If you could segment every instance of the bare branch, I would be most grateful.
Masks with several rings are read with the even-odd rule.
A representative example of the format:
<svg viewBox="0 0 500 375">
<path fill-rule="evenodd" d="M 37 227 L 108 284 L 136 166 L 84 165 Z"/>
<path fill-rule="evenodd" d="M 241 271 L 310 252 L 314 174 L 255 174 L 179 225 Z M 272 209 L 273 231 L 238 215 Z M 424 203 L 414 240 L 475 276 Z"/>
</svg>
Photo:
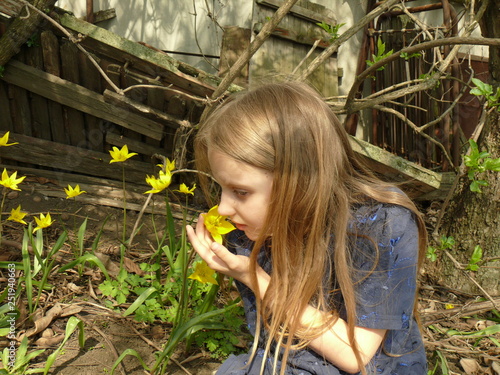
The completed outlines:
<svg viewBox="0 0 500 375">
<path fill-rule="evenodd" d="M 394 115 L 407 124 L 417 133 L 431 142 L 441 149 L 446 158 L 450 164 L 450 165 L 454 165 L 449 154 L 443 145 L 443 144 L 433 138 L 424 132 L 420 131 L 418 127 L 404 115 L 398 111 L 394 110 L 394 109 L 379 105 L 376 105 L 372 108 L 385 112 L 390 113 Z"/>
<path fill-rule="evenodd" d="M 347 113 L 353 113 L 380 104 L 388 100 L 393 100 L 408 94 L 429 89 L 433 87 L 444 73 L 456 54 L 456 51 L 451 51 L 449 55 L 443 62 L 436 73 L 421 83 L 417 85 L 396 91 L 385 97 L 374 98 L 374 100 L 361 103 L 354 103 L 354 96 L 362 82 L 379 68 L 386 64 L 399 58 L 402 52 L 410 54 L 420 51 L 444 45 L 481 45 L 500 46 L 500 38 L 464 37 L 452 37 L 435 40 L 404 48 L 381 60 L 375 63 L 357 77 L 348 95 L 346 102 Z"/>
<path fill-rule="evenodd" d="M 294 69 L 291 74 L 293 76 L 295 75 L 297 71 L 310 56 L 312 54 L 319 44 L 321 40 L 319 39 L 317 39 L 314 43 L 313 45 L 306 55 L 299 63 Z"/>
<path fill-rule="evenodd" d="M 348 40 L 371 21 L 388 10 L 394 5 L 400 1 L 398 0 L 388 0 L 363 17 L 345 32 L 337 39 L 326 49 L 311 62 L 306 70 L 299 76 L 298 80 L 302 81 L 306 80 L 308 76 L 329 58 L 337 49 L 340 45 Z"/>
</svg>

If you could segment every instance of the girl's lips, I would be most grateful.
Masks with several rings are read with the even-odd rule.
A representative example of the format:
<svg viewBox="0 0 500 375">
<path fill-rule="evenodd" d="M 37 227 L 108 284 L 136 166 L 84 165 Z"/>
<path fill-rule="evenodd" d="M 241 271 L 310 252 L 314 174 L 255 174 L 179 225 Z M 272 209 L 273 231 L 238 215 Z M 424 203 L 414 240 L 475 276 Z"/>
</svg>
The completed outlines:
<svg viewBox="0 0 500 375">
<path fill-rule="evenodd" d="M 233 223 L 237 229 L 244 231 L 247 226 L 242 224 L 234 223 Z"/>
</svg>

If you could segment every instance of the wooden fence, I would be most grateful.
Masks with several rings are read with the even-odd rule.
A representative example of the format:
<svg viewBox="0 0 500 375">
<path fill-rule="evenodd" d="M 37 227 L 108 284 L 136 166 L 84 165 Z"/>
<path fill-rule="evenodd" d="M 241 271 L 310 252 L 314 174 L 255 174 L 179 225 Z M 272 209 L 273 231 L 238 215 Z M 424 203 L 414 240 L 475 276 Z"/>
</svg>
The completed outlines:
<svg viewBox="0 0 500 375">
<path fill-rule="evenodd" d="M 61 32 L 46 25 L 42 32 L 28 42 L 17 56 L 7 65 L 0 83 L 0 134 L 11 130 L 12 139 L 20 144 L 0 149 L 1 162 L 34 169 L 38 168 L 120 181 L 123 174 L 121 167 L 110 163 L 109 149 L 127 144 L 131 152 L 138 152 L 139 156 L 125 163 L 126 179 L 131 182 L 144 184 L 145 174 L 153 174 L 158 160 L 151 156 L 162 155 L 176 159 L 178 167 L 188 167 L 190 135 L 198 121 L 208 99 L 221 79 L 176 60 L 161 51 L 123 38 L 63 12 L 58 20 L 91 55 L 92 60 Z M 356 151 L 366 157 L 376 170 L 390 179 L 410 181 L 410 191 L 419 196 L 442 188 L 443 175 L 428 170 L 360 140 L 352 138 L 351 142 Z M 228 92 L 242 90 L 239 86 L 231 85 Z M 107 79 L 100 73 L 93 60 L 104 73 Z M 0 35 L 5 26 L 0 20 Z"/>
</svg>

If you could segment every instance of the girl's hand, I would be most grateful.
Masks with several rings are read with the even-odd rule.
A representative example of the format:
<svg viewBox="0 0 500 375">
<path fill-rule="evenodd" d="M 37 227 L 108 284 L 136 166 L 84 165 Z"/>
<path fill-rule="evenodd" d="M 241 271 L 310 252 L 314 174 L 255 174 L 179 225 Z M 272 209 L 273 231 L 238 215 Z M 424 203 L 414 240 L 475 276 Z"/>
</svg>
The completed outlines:
<svg viewBox="0 0 500 375">
<path fill-rule="evenodd" d="M 251 288 L 249 268 L 249 257 L 233 254 L 224 246 L 214 241 L 210 233 L 205 227 L 203 215 L 200 215 L 196 227 L 196 231 L 190 224 L 186 228 L 188 237 L 195 250 L 210 268 L 242 282 Z"/>
</svg>

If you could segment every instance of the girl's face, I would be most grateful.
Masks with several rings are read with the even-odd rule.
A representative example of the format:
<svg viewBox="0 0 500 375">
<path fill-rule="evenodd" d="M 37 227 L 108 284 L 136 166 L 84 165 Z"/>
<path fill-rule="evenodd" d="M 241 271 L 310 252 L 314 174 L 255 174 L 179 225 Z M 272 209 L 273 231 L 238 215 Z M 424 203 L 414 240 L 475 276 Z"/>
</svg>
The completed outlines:
<svg viewBox="0 0 500 375">
<path fill-rule="evenodd" d="M 238 161 L 223 153 L 209 148 L 208 151 L 208 157 L 213 176 L 222 189 L 221 198 L 218 210 L 220 215 L 228 216 L 234 225 L 239 229 L 245 232 L 246 236 L 253 241 L 257 239 L 264 225 L 269 205 L 273 181 L 272 173 L 260 168 Z"/>
</svg>

